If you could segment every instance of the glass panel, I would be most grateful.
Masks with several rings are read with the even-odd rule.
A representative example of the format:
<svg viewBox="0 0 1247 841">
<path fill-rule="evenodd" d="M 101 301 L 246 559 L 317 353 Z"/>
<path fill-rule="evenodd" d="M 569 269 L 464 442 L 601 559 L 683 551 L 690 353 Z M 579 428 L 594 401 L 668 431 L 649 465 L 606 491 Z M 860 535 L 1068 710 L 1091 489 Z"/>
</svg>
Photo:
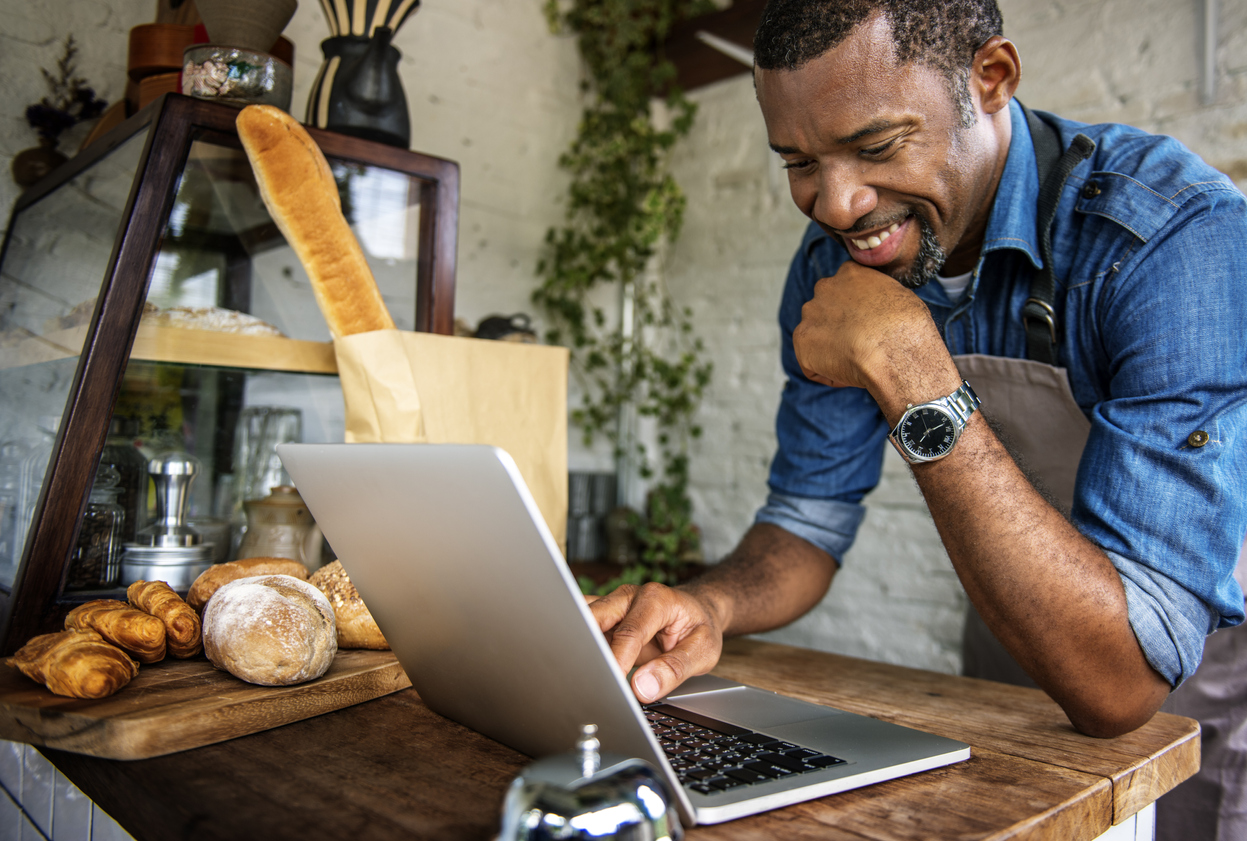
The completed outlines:
<svg viewBox="0 0 1247 841">
<path fill-rule="evenodd" d="M 206 329 L 230 329 L 314 341 L 328 341 L 330 337 L 303 267 L 270 218 L 260 198 L 249 163 L 241 150 L 200 139 L 193 141 L 151 281 L 149 302 L 148 323 Z M 345 215 L 361 246 L 398 328 L 414 329 L 418 245 L 420 180 L 406 174 L 370 165 L 330 160 Z"/>
<path fill-rule="evenodd" d="M 66 184 L 15 215 L 0 275 L 0 422 L 0 587 L 10 589 L 25 543 L 29 523 L 44 480 L 52 444 L 65 407 L 87 331 L 118 231 L 147 134 L 141 131 Z"/>
<path fill-rule="evenodd" d="M 125 441 L 109 442 L 132 445 L 147 458 L 173 450 L 189 453 L 199 460 L 201 469 L 189 489 L 188 517 L 191 525 L 215 543 L 219 534 L 227 535 L 216 560 L 229 560 L 240 542 L 246 522 L 244 500 L 266 497 L 273 486 L 292 483 L 274 456 L 272 445 L 284 440 L 320 443 L 343 441 L 345 414 L 340 388 L 336 376 L 260 371 L 133 361 L 128 365 L 116 409 L 116 428 L 129 430 Z M 151 495 L 135 519 L 148 523 L 155 514 L 155 498 Z M 258 435 L 272 438 L 265 443 L 250 439 Z"/>
</svg>

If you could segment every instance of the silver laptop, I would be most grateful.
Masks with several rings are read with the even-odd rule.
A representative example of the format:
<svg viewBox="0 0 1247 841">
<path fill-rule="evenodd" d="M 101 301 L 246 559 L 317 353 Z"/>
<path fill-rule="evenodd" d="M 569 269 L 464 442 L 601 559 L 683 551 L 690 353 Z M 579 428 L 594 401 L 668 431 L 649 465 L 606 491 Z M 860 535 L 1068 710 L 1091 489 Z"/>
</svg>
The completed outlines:
<svg viewBox="0 0 1247 841">
<path fill-rule="evenodd" d="M 423 701 L 435 711 L 534 758 L 572 751 L 582 724 L 596 724 L 603 750 L 649 761 L 667 778 L 685 824 L 720 822 L 950 764 L 970 757 L 967 744 L 710 676 L 694 678 L 658 704 L 642 707 L 633 695 L 512 459 L 502 450 L 486 446 L 427 444 L 287 444 L 277 447 L 281 459 Z M 706 746 L 727 754 L 714 761 Z"/>
</svg>

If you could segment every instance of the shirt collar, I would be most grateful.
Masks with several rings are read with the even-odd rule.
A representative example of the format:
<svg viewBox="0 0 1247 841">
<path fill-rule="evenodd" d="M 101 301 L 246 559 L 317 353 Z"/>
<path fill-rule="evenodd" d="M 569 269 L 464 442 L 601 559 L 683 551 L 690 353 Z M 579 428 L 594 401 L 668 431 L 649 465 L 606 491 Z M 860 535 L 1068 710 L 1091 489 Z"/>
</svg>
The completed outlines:
<svg viewBox="0 0 1247 841">
<path fill-rule="evenodd" d="M 1026 118 L 1016 100 L 1011 100 L 1010 107 L 1012 134 L 1008 154 L 986 231 L 983 250 L 984 255 L 996 250 L 1011 248 L 1023 251 L 1037 269 L 1042 266 L 1037 231 L 1037 209 L 1039 186 L 1035 151 Z"/>
</svg>

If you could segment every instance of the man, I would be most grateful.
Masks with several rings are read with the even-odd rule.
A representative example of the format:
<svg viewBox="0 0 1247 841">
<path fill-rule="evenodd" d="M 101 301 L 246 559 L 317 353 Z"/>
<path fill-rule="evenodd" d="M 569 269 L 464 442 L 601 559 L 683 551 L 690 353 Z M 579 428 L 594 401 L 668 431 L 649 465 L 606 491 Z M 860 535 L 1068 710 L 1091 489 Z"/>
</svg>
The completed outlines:
<svg viewBox="0 0 1247 841">
<path fill-rule="evenodd" d="M 976 613 L 987 641 L 967 659 L 1012 666 L 1054 697 L 1080 732 L 1108 738 L 1141 726 L 1198 666 L 1206 634 L 1244 621 L 1243 593 L 1232 574 L 1247 524 L 1247 345 L 1239 337 L 1247 316 L 1247 202 L 1232 184 L 1174 141 L 1121 126 L 1084 126 L 1048 116 L 1032 121 L 1013 99 L 1022 68 L 992 0 L 772 0 L 755 39 L 755 85 L 771 145 L 785 161 L 794 202 L 813 221 L 792 267 L 781 307 L 785 384 L 768 501 L 733 554 L 689 586 L 624 587 L 591 605 L 605 632 L 640 701 L 651 701 L 716 664 L 723 636 L 761 631 L 791 622 L 821 600 L 862 517 L 861 499 L 876 483 L 888 437 L 913 461 L 912 472 Z"/>
</svg>

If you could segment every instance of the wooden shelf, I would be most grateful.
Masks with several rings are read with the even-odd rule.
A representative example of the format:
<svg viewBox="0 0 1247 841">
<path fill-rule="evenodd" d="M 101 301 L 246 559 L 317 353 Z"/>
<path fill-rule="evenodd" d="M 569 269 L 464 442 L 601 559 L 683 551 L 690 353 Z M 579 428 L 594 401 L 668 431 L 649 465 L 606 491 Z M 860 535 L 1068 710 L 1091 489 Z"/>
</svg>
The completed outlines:
<svg viewBox="0 0 1247 841">
<path fill-rule="evenodd" d="M 268 336 L 257 336 L 182 328 L 161 327 L 140 324 L 130 357 L 131 360 L 332 375 L 338 373 L 332 342 L 315 342 Z M 0 348 L 0 369 L 14 368 L 78 356 L 82 350 L 87 327 L 83 326 L 28 338 L 11 347 Z"/>
<path fill-rule="evenodd" d="M 337 370 L 332 342 L 315 342 L 268 336 L 254 336 L 189 329 L 147 326 L 141 324 L 131 353 L 132 360 L 307 373 L 336 374 Z"/>
</svg>

